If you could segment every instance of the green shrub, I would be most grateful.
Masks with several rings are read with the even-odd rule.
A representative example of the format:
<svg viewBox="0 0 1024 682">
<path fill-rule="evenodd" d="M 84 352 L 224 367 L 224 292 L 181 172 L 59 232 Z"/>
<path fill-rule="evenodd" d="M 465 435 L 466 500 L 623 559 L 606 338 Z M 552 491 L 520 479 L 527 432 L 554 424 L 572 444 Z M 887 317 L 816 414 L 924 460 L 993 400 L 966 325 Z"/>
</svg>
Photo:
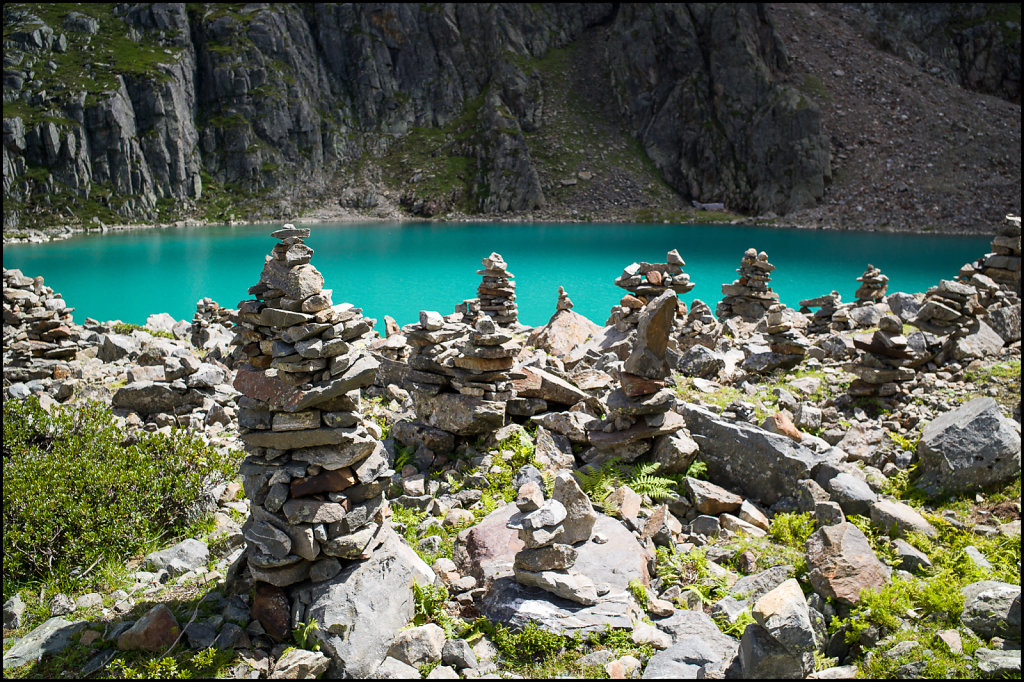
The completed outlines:
<svg viewBox="0 0 1024 682">
<path fill-rule="evenodd" d="M 159 536 L 178 535 L 200 517 L 202 491 L 212 482 L 233 476 L 235 465 L 230 456 L 221 454 L 185 431 L 129 437 L 115 421 L 109 409 L 96 402 L 73 408 L 56 408 L 51 415 L 41 409 L 36 398 L 9 400 L 3 405 L 3 523 L 3 586 L 5 599 L 26 582 L 71 579 L 74 569 L 82 571 L 105 559 L 122 559 L 144 549 Z"/>
<path fill-rule="evenodd" d="M 785 546 L 802 549 L 805 542 L 815 530 L 815 524 L 809 513 L 781 513 L 772 518 L 769 529 L 769 537 L 774 541 Z"/>
</svg>

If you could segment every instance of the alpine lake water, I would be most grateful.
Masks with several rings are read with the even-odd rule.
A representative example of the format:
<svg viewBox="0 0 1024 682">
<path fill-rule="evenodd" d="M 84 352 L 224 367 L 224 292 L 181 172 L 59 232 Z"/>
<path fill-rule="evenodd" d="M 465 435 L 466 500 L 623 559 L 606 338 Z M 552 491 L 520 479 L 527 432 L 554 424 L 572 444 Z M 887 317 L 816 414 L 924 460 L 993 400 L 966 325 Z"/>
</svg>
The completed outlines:
<svg viewBox="0 0 1024 682">
<path fill-rule="evenodd" d="M 520 323 L 542 326 L 555 311 L 558 286 L 564 286 L 577 312 L 602 325 L 625 291 L 612 283 L 631 262 L 664 262 L 667 251 L 677 248 L 696 287 L 682 298 L 688 305 L 698 297 L 715 310 L 723 283 L 732 283 L 744 251 L 751 247 L 765 252 L 776 267 L 771 284 L 783 303 L 796 309 L 800 300 L 838 291 L 844 301 L 852 301 L 858 278 L 870 262 L 889 277 L 889 292 L 923 292 L 941 280 L 955 278 L 961 265 L 988 253 L 990 238 L 827 231 L 712 225 L 457 223 L 325 223 L 312 225 L 307 244 L 315 250 L 312 263 L 323 275 L 335 303 L 348 302 L 364 309 L 364 315 L 378 319 L 377 329 L 383 332 L 383 315 L 391 315 L 401 325 L 417 321 L 420 309 L 450 314 L 458 303 L 476 296 L 481 259 L 493 252 L 501 253 L 515 277 Z M 47 243 L 4 246 L 3 267 L 20 269 L 27 276 L 43 276 L 47 285 L 63 295 L 79 324 L 87 317 L 144 324 L 149 314 L 162 312 L 191 321 L 197 301 L 206 296 L 229 308 L 250 297 L 246 289 L 258 281 L 264 259 L 276 242 L 268 236 L 280 223 L 120 231 L 101 236 L 85 235 Z"/>
</svg>

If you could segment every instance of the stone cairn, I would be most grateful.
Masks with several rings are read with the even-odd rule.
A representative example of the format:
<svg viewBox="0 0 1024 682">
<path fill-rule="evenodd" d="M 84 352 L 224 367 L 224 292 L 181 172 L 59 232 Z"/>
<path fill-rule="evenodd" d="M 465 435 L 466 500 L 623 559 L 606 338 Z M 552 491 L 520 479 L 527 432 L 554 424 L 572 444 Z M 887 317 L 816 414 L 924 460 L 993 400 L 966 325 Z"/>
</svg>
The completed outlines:
<svg viewBox="0 0 1024 682">
<path fill-rule="evenodd" d="M 223 346 L 229 346 L 234 335 L 233 330 L 237 320 L 237 310 L 219 306 L 217 302 L 207 296 L 196 303 L 196 310 L 191 325 L 190 342 L 194 347 L 212 351 Z M 233 354 L 218 358 L 230 367 L 233 365 Z"/>
<path fill-rule="evenodd" d="M 55 366 L 61 360 L 73 358 L 81 347 L 81 328 L 75 325 L 72 318 L 74 308 L 68 307 L 61 295 L 45 285 L 42 277 L 26 277 L 20 270 L 4 268 L 3 273 L 3 317 L 4 375 L 14 381 L 21 381 L 52 376 L 53 368 L 37 360 L 51 360 Z M 20 368 L 26 368 L 31 364 L 36 366 L 38 376 L 22 376 L 16 371 Z"/>
<path fill-rule="evenodd" d="M 914 370 L 906 366 L 914 356 L 907 348 L 907 339 L 902 334 L 903 325 L 900 319 L 893 315 L 883 315 L 879 322 L 879 329 L 873 333 L 870 343 L 854 339 L 854 347 L 862 351 L 857 362 L 846 366 L 845 369 L 857 376 L 848 389 L 849 394 L 855 396 L 872 396 L 887 397 L 901 393 L 900 384 L 913 379 L 915 375 Z"/>
<path fill-rule="evenodd" d="M 685 263 L 677 250 L 673 249 L 666 254 L 666 262 L 653 264 L 644 262 L 629 264 L 615 281 L 615 285 L 628 291 L 616 306 L 612 308 L 609 318 L 604 325 L 614 325 L 619 332 L 626 332 L 637 328 L 640 312 L 646 304 L 670 290 L 676 294 L 688 293 L 695 286 L 683 270 Z M 676 302 L 680 307 L 677 314 L 681 317 L 686 315 L 685 305 Z"/>
<path fill-rule="evenodd" d="M 722 332 L 722 327 L 713 314 L 710 307 L 700 299 L 694 299 L 677 338 L 678 351 L 683 352 L 696 345 L 702 345 L 713 350 L 716 346 Z"/>
<path fill-rule="evenodd" d="M 488 316 L 498 325 L 504 327 L 515 327 L 518 323 L 518 311 L 516 302 L 514 275 L 507 270 L 507 264 L 499 253 L 492 253 L 482 260 L 483 269 L 476 272 L 483 277 L 481 283 L 478 287 L 479 305 L 480 312 Z"/>
<path fill-rule="evenodd" d="M 840 321 L 835 319 L 836 314 L 840 311 L 841 297 L 837 291 L 833 291 L 829 294 L 800 301 L 800 312 L 809 316 L 808 333 L 817 334 L 848 329 L 849 318 L 845 313 Z M 812 315 L 811 308 L 819 308 Z"/>
<path fill-rule="evenodd" d="M 862 276 L 858 277 L 857 281 L 862 283 L 855 292 L 856 301 L 862 303 L 872 303 L 881 301 L 886 294 L 888 286 L 888 277 L 882 273 L 879 269 L 869 263 L 866 269 Z"/>
<path fill-rule="evenodd" d="M 1020 216 L 1007 215 L 1003 224 L 990 244 L 993 251 L 975 263 L 966 265 L 960 270 L 961 279 L 969 279 L 972 274 L 980 273 L 1021 295 L 1021 221 Z"/>
<path fill-rule="evenodd" d="M 769 262 L 765 252 L 758 253 L 755 249 L 751 248 L 745 252 L 738 270 L 739 278 L 732 283 L 722 285 L 722 292 L 725 296 L 718 304 L 716 313 L 719 320 L 735 317 L 739 317 L 749 320 L 757 320 L 764 316 L 772 305 L 779 302 L 779 296 L 771 290 L 769 283 L 771 278 L 770 274 L 776 267 Z"/>
<path fill-rule="evenodd" d="M 677 307 L 676 293 L 669 289 L 646 305 L 639 315 L 636 339 L 629 355 L 618 372 L 619 386 L 610 392 L 606 400 L 607 410 L 605 420 L 596 430 L 588 430 L 588 439 L 593 448 L 584 452 L 583 457 L 588 462 L 600 462 L 615 457 L 625 462 L 632 461 L 658 447 L 657 437 L 669 436 L 684 427 L 685 421 L 671 409 L 675 403 L 674 393 L 666 387 L 665 379 L 670 373 L 667 352 L 669 335 L 672 329 Z"/>
<path fill-rule="evenodd" d="M 245 493 L 250 502 L 250 516 L 242 528 L 248 544 L 247 562 L 258 591 L 289 586 L 293 609 L 307 585 L 333 579 L 350 562 L 368 559 L 383 540 L 389 514 L 385 493 L 392 474 L 376 425 L 361 419 L 359 390 L 372 384 L 378 363 L 364 350 L 352 346 L 349 341 L 365 334 L 364 321 L 350 304 L 332 305 L 319 272 L 309 262 L 314 251 L 303 243 L 310 230 L 288 225 L 270 235 L 280 240 L 267 260 L 259 282 L 248 291 L 257 298 L 239 303 L 236 341 L 243 344 L 248 363 L 239 367 L 234 384 L 243 396 L 238 399 L 238 425 L 248 454 L 241 467 Z M 288 632 L 274 632 L 269 633 L 281 639 Z"/>
<path fill-rule="evenodd" d="M 419 324 L 408 327 L 406 334 L 411 350 L 404 385 L 410 392 L 418 419 L 424 425 L 456 435 L 466 436 L 487 433 L 504 425 L 506 402 L 513 397 L 511 374 L 519 346 L 510 334 L 500 329 L 490 317 L 483 315 L 477 319 L 474 327 L 458 322 L 446 322 L 440 314 L 432 311 L 421 311 Z"/>
<path fill-rule="evenodd" d="M 804 335 L 792 326 L 792 322 L 787 318 L 785 304 L 778 303 L 772 305 L 764 318 L 768 344 L 772 352 L 785 356 L 788 362 L 798 363 L 806 354 L 810 344 Z"/>
<path fill-rule="evenodd" d="M 536 480 L 528 481 L 519 489 L 517 503 L 519 511 L 508 522 L 507 527 L 516 529 L 525 547 L 515 555 L 513 570 L 515 579 L 521 584 L 542 589 L 555 595 L 586 606 L 596 604 L 599 594 L 594 582 L 585 574 L 572 570 L 578 554 L 574 546 L 589 541 L 597 518 L 589 499 L 580 488 L 571 473 L 564 470 L 555 475 L 552 498 L 545 500 L 543 488 Z"/>
<path fill-rule="evenodd" d="M 984 313 L 984 308 L 979 304 L 976 287 L 951 280 L 942 280 L 939 284 L 928 289 L 923 303 L 913 323 L 917 327 L 925 331 L 940 335 L 967 336 L 976 324 L 977 316 Z"/>
</svg>

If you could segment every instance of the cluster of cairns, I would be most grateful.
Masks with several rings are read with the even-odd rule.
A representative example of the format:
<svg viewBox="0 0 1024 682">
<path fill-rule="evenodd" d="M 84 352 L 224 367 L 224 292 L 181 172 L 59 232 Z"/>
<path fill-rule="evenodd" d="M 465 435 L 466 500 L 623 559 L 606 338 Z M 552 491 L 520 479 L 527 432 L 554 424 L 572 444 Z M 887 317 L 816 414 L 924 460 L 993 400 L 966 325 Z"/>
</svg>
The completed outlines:
<svg viewBox="0 0 1024 682">
<path fill-rule="evenodd" d="M 877 268 L 869 263 L 865 271 L 857 280 L 862 283 L 855 292 L 855 297 L 858 302 L 866 303 L 870 302 L 872 303 L 881 301 L 885 297 L 888 287 L 888 282 L 889 278 L 885 275 Z"/>
<path fill-rule="evenodd" d="M 4 348 L 4 373 L 14 368 L 26 368 L 30 365 L 47 365 L 38 360 L 58 361 L 73 358 L 81 347 L 80 328 L 73 324 L 72 313 L 75 308 L 69 308 L 60 293 L 54 293 L 51 287 L 45 285 L 42 277 L 31 278 L 23 275 L 20 270 L 4 268 L 3 272 L 4 324 L 3 338 Z M 51 375 L 44 371 L 43 376 L 27 378 L 39 378 Z"/>
<path fill-rule="evenodd" d="M 329 293 L 322 290 L 323 278 L 309 262 L 313 251 L 302 242 L 310 230 L 288 226 L 271 234 L 280 241 L 268 259 L 258 284 L 248 290 L 257 298 L 239 303 L 237 334 L 249 363 L 238 368 L 234 386 L 240 391 L 238 425 L 248 454 L 241 466 L 244 491 L 250 503 L 250 515 L 242 530 L 248 544 L 247 565 L 258 590 L 290 600 L 292 611 L 309 602 L 308 585 L 331 580 L 352 563 L 368 559 L 383 540 L 389 510 L 385 495 L 392 473 L 377 425 L 364 421 L 360 412 L 360 390 L 372 384 L 378 364 L 366 351 L 349 343 L 365 334 L 364 321 L 351 305 L 332 305 Z M 289 623 L 269 618 L 260 620 L 269 634 L 280 640 L 287 636 Z M 292 587 L 290 598 L 272 588 Z"/>
<path fill-rule="evenodd" d="M 504 327 L 514 327 L 518 325 L 518 310 L 516 302 L 514 275 L 507 270 L 507 264 L 499 253 L 492 253 L 482 260 L 483 269 L 476 272 L 483 277 L 481 283 L 478 287 L 479 313 L 489 316 L 495 324 Z M 473 314 L 468 308 L 468 301 L 466 314 Z"/>
<path fill-rule="evenodd" d="M 747 320 L 760 320 L 771 306 L 779 302 L 779 295 L 772 291 L 769 285 L 771 278 L 770 274 L 776 267 L 769 262 L 765 252 L 758 252 L 752 248 L 745 252 L 738 270 L 739 277 L 731 284 L 722 284 L 722 291 L 724 297 L 719 303 L 716 311 L 717 317 L 721 320 L 737 317 Z"/>
<path fill-rule="evenodd" d="M 902 334 L 903 326 L 901 320 L 893 315 L 883 315 L 879 321 L 879 329 L 874 332 L 869 343 L 854 339 L 854 347 L 862 351 L 856 363 L 846 365 L 844 369 L 857 377 L 850 385 L 848 391 L 850 395 L 888 397 L 901 393 L 900 384 L 912 380 L 915 376 L 915 371 L 906 365 L 915 357 L 908 350 L 907 338 Z"/>
<path fill-rule="evenodd" d="M 813 298 L 799 301 L 800 312 L 809 316 L 808 332 L 813 334 L 826 333 L 830 331 L 841 331 L 851 328 L 848 314 L 840 308 L 841 304 L 841 296 L 836 290 L 831 293 Z M 811 308 L 819 308 L 812 313 Z M 842 313 L 837 320 L 837 313 Z"/>
<path fill-rule="evenodd" d="M 546 500 L 541 482 L 532 479 L 520 487 L 516 502 L 519 512 L 510 518 L 506 526 L 516 530 L 525 547 L 515 554 L 513 570 L 516 581 L 527 586 L 540 588 L 555 595 L 586 606 L 595 604 L 601 594 L 608 592 L 608 585 L 596 586 L 591 578 L 573 569 L 578 553 L 575 546 L 590 541 L 597 518 L 587 495 L 581 490 L 571 472 L 564 470 L 555 475 L 552 497 Z"/>
<path fill-rule="evenodd" d="M 630 353 L 618 371 L 619 386 L 609 393 L 606 400 L 606 417 L 599 427 L 588 431 L 588 439 L 593 448 L 584 455 L 588 462 L 599 463 L 614 458 L 624 462 L 630 462 L 650 452 L 653 461 L 678 464 L 676 434 L 685 430 L 685 421 L 674 411 L 675 397 L 665 380 L 670 374 L 667 349 L 677 308 L 677 298 L 674 291 L 668 289 L 645 306 L 638 317 L 636 338 Z"/>
<path fill-rule="evenodd" d="M 695 286 L 683 269 L 685 263 L 677 250 L 673 249 L 666 254 L 666 263 L 635 262 L 626 267 L 623 272 L 615 281 L 615 285 L 628 291 L 623 297 L 618 305 L 614 306 L 605 325 L 614 327 L 621 332 L 626 332 L 637 328 L 640 311 L 651 301 L 668 291 L 678 294 L 688 293 Z M 685 304 L 679 303 L 678 313 L 681 318 L 686 314 Z"/>
</svg>

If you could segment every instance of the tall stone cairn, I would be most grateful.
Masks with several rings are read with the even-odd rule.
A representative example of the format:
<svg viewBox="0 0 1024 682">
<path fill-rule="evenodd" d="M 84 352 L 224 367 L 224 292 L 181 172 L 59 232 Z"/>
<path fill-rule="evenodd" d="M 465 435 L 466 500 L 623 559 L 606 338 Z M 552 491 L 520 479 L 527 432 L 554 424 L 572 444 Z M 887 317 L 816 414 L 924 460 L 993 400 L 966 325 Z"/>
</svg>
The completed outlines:
<svg viewBox="0 0 1024 682">
<path fill-rule="evenodd" d="M 856 280 L 861 283 L 855 293 L 855 297 L 858 302 L 877 302 L 883 299 L 887 291 L 889 278 L 885 275 L 877 268 L 869 263 L 864 273 Z"/>
<path fill-rule="evenodd" d="M 618 331 L 628 331 L 637 328 L 640 312 L 646 304 L 669 290 L 679 294 L 687 293 L 695 286 L 683 269 L 685 263 L 677 250 L 673 249 L 666 254 L 666 263 L 635 262 L 626 267 L 623 272 L 615 281 L 615 285 L 629 291 L 611 311 L 610 316 L 605 325 L 615 326 Z M 678 302 L 677 316 L 681 318 L 686 315 L 685 304 Z"/>
<path fill-rule="evenodd" d="M 764 316 L 772 305 L 779 302 L 779 296 L 771 290 L 769 284 L 771 279 L 770 274 L 776 267 L 769 262 L 765 252 L 758 253 L 755 249 L 751 248 L 745 252 L 738 270 L 739 278 L 731 284 L 722 284 L 722 292 L 725 296 L 718 304 L 716 314 L 719 320 L 734 317 L 739 317 L 749 320 L 757 320 Z"/>
<path fill-rule="evenodd" d="M 499 253 L 492 253 L 486 258 L 482 259 L 483 269 L 476 272 L 483 277 L 481 283 L 478 287 L 479 305 L 480 312 L 490 317 L 497 325 L 505 327 L 518 325 L 518 311 L 516 302 L 514 275 L 507 270 L 507 264 Z"/>
<path fill-rule="evenodd" d="M 687 314 L 677 337 L 677 345 L 680 352 L 686 351 L 695 345 L 702 345 L 710 349 L 715 348 L 722 333 L 722 327 L 713 314 L 710 307 L 700 299 L 694 299 Z"/>
<path fill-rule="evenodd" d="M 862 352 L 857 362 L 846 366 L 845 369 L 858 377 L 851 382 L 848 392 L 854 396 L 875 396 L 884 397 L 896 395 L 901 392 L 899 385 L 914 378 L 915 371 L 906 366 L 914 357 L 907 349 L 907 339 L 902 334 L 902 321 L 894 315 L 883 315 L 879 322 L 879 329 L 874 332 L 869 343 L 854 339 L 854 346 Z"/>
<path fill-rule="evenodd" d="M 305 586 L 333 579 L 348 563 L 368 559 L 382 540 L 390 513 L 384 493 L 392 475 L 377 425 L 364 420 L 360 412 L 360 389 L 372 384 L 378 363 L 365 351 L 349 343 L 364 334 L 364 321 L 350 304 L 332 305 L 321 275 L 309 262 L 314 251 L 303 243 L 310 230 L 287 225 L 270 236 L 280 240 L 267 260 L 259 282 L 248 290 L 256 298 L 239 303 L 236 343 L 242 344 L 247 363 L 238 368 L 234 385 L 242 395 L 238 400 L 238 423 L 247 454 L 241 466 L 245 494 L 250 501 L 250 516 L 243 527 L 249 569 L 259 591 L 288 587 L 293 600 Z"/>
<path fill-rule="evenodd" d="M 765 329 L 769 346 L 772 352 L 788 356 L 798 356 L 801 360 L 806 354 L 810 343 L 799 330 L 795 329 L 786 314 L 786 306 L 778 302 L 769 309 L 764 319 Z"/>
</svg>

